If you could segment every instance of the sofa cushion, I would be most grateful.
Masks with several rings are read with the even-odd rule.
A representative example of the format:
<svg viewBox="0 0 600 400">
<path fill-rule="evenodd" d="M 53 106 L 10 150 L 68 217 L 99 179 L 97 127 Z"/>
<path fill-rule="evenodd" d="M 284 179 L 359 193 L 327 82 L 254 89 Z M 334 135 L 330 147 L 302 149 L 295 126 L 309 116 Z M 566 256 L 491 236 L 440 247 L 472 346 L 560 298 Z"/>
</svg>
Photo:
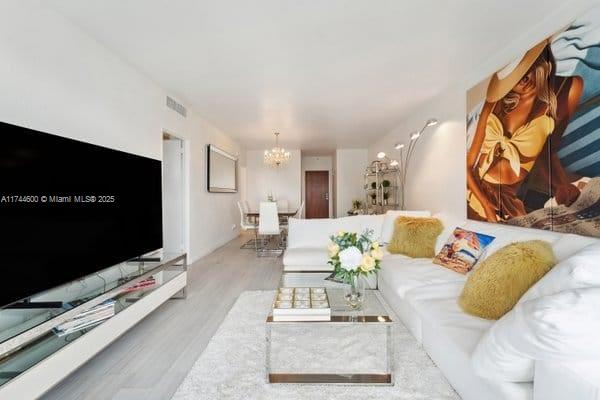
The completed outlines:
<svg viewBox="0 0 600 400">
<path fill-rule="evenodd" d="M 430 211 L 419 211 L 397 210 L 390 210 L 386 212 L 384 217 L 379 240 L 384 243 L 389 243 L 391 240 L 393 235 L 395 222 L 399 216 L 420 217 L 430 217 Z"/>
<path fill-rule="evenodd" d="M 567 290 L 590 287 L 600 287 L 600 241 L 586 247 L 574 255 L 560 262 L 522 296 L 518 303 Z"/>
<path fill-rule="evenodd" d="M 340 230 L 334 219 L 312 219 L 308 220 L 291 218 L 288 221 L 288 249 L 295 248 L 326 248 L 330 241 L 329 236 Z"/>
<path fill-rule="evenodd" d="M 471 220 L 468 220 L 463 227 L 467 229 L 482 233 L 496 238 L 489 246 L 479 263 L 475 267 L 475 271 L 481 264 L 481 262 L 499 249 L 511 243 L 532 240 L 542 240 L 547 242 L 554 246 L 565 234 L 541 230 L 518 227 L 497 223 L 495 224 Z"/>
<path fill-rule="evenodd" d="M 396 220 L 392 239 L 387 247 L 388 252 L 399 254 L 404 254 L 410 257 L 420 258 L 421 257 L 432 258 L 435 254 L 435 246 L 437 238 L 443 229 L 443 225 L 439 219 L 424 217 L 411 217 L 399 216 Z"/>
<path fill-rule="evenodd" d="M 410 260 L 411 258 L 405 255 L 401 254 L 394 254 L 389 252 L 386 245 L 386 247 L 381 248 L 383 249 L 383 256 L 385 259 L 392 260 L 400 260 L 398 259 L 405 260 Z"/>
<path fill-rule="evenodd" d="M 315 248 L 326 248 L 330 241 L 329 237 L 340 231 L 345 231 L 361 233 L 366 229 L 374 230 L 374 237 L 377 238 L 380 234 L 384 216 L 382 215 L 358 215 L 360 216 L 345 217 L 333 219 L 297 219 L 293 218 L 289 219 L 288 228 L 288 248 L 300 248 L 304 247 Z"/>
<path fill-rule="evenodd" d="M 470 314 L 489 319 L 497 319 L 511 310 L 525 292 L 555 265 L 555 259 L 549 243 L 538 240 L 514 243 L 504 247 L 488 257 L 469 277 L 459 298 L 459 303 L 462 309 Z"/>
<path fill-rule="evenodd" d="M 600 342 L 597 338 L 600 327 L 600 288 L 586 288 L 565 291 L 531 300 L 520 304 L 503 318 L 493 325 L 478 344 L 472 356 L 473 365 L 480 375 L 493 379 L 517 382 L 533 381 L 535 360 L 547 361 L 596 360 L 600 359 Z"/>
<path fill-rule="evenodd" d="M 566 259 L 577 253 L 584 248 L 590 245 L 595 244 L 600 244 L 600 239 L 596 238 L 583 236 L 574 234 L 563 234 L 557 242 L 553 243 L 553 250 L 556 257 L 559 262 Z"/>
<path fill-rule="evenodd" d="M 353 232 L 360 233 L 368 229 L 373 231 L 373 238 L 376 240 L 380 235 L 384 219 L 384 215 L 359 215 L 357 216 L 345 217 L 336 219 L 337 223 L 339 223 L 341 227 L 340 231 L 341 230 Z"/>
<path fill-rule="evenodd" d="M 536 362 L 534 379 L 535 383 L 534 392 L 534 399 L 553 400 L 575 399 L 600 400 L 600 360 L 595 361 L 573 362 L 564 363 L 556 362 Z"/>
<path fill-rule="evenodd" d="M 421 331 L 422 323 L 420 317 L 416 311 L 406 302 L 404 298 L 400 297 L 396 291 L 396 288 L 392 287 L 389 282 L 383 279 L 378 279 L 378 289 L 388 305 L 393 309 L 394 313 L 420 344 L 422 340 L 422 335 Z M 378 278 L 381 278 L 380 273 Z"/>
<path fill-rule="evenodd" d="M 531 399 L 532 385 L 498 381 L 494 382 L 478 377 L 473 370 L 471 363 L 471 354 L 480 339 L 494 322 L 465 314 L 456 303 L 456 298 L 462 288 L 462 282 L 449 282 L 416 288 L 406 293 L 406 299 L 422 320 L 422 344 L 432 359 L 441 370 L 450 383 L 463 399 L 492 399 L 496 400 L 507 399 Z"/>
<path fill-rule="evenodd" d="M 431 259 L 414 259 L 398 256 L 385 256 L 382 261 L 379 276 L 380 280 L 385 280 L 388 286 L 394 288 L 396 294 L 402 298 L 404 298 L 407 291 L 414 288 L 437 283 L 454 282 L 465 282 L 466 276 L 441 267 L 432 263 Z"/>
<path fill-rule="evenodd" d="M 414 308 L 424 321 L 428 320 L 431 324 L 444 329 L 445 334 L 449 335 L 457 347 L 466 355 L 470 356 L 481 336 L 492 326 L 495 322 L 466 314 L 457 303 L 457 299 L 464 286 L 464 281 L 456 281 L 433 284 L 420 287 L 407 291 L 404 299 Z"/>
<path fill-rule="evenodd" d="M 325 248 L 292 248 L 285 251 L 283 259 L 283 263 L 286 267 L 286 271 L 291 269 L 289 267 L 297 266 L 304 267 L 319 267 L 318 270 L 333 270 L 333 267 L 327 263 L 329 259 L 327 249 Z"/>
</svg>

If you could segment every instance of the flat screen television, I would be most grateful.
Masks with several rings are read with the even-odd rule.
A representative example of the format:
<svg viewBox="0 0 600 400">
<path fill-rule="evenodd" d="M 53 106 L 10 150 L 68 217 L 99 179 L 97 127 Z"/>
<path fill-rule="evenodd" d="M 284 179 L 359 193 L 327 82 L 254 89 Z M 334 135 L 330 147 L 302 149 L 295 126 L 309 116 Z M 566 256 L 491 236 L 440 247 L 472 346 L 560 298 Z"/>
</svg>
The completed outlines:
<svg viewBox="0 0 600 400">
<path fill-rule="evenodd" d="M 54 287 L 86 276 L 103 269 L 162 247 L 162 168 L 159 160 L 136 155 L 0 122 L 0 291 L 0 306 L 7 305 Z"/>
</svg>

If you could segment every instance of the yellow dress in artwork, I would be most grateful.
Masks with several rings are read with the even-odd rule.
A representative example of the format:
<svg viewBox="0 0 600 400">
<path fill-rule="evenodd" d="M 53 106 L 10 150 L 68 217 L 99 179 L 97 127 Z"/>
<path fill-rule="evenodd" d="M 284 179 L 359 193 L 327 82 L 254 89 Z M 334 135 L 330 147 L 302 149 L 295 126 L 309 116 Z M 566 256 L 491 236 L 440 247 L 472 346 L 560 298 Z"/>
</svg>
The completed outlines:
<svg viewBox="0 0 600 400">
<path fill-rule="evenodd" d="M 538 116 L 515 130 L 511 136 L 506 136 L 501 121 L 495 114 L 491 113 L 486 121 L 485 136 L 479 158 L 483 157 L 483 161 L 478 163 L 479 165 L 477 173 L 483 184 L 488 183 L 492 185 L 502 185 L 502 183 L 487 175 L 488 170 L 494 163 L 498 157 L 506 159 L 516 176 L 520 176 L 522 169 L 528 172 L 532 169 L 536 159 L 542 150 L 548 138 L 553 131 L 555 126 L 554 119 L 547 115 Z M 486 217 L 484 209 L 480 202 L 472 192 L 468 190 L 467 197 L 469 206 L 482 218 Z"/>
</svg>

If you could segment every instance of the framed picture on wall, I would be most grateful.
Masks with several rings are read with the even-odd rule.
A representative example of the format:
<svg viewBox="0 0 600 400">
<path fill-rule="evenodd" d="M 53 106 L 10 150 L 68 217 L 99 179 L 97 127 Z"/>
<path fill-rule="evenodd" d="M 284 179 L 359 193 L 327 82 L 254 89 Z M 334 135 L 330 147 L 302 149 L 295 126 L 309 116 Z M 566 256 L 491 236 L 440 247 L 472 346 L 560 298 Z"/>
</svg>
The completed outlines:
<svg viewBox="0 0 600 400">
<path fill-rule="evenodd" d="M 236 156 L 225 151 L 213 145 L 209 144 L 207 147 L 207 188 L 208 192 L 217 193 L 235 193 L 238 191 L 237 186 L 237 166 L 238 160 Z"/>
<path fill-rule="evenodd" d="M 467 92 L 467 214 L 470 219 L 600 237 L 600 6 L 585 13 L 568 26 L 527 49 L 504 67 Z"/>
</svg>

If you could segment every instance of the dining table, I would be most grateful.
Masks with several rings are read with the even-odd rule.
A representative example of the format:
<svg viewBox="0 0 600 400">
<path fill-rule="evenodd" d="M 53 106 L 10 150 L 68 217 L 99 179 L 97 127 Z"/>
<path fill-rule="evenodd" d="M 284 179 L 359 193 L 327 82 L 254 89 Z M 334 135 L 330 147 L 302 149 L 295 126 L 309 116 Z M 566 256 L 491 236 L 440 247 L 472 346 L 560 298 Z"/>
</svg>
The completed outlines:
<svg viewBox="0 0 600 400">
<path fill-rule="evenodd" d="M 298 211 L 298 209 L 278 209 L 278 213 L 279 217 L 289 217 L 287 218 L 294 216 Z M 250 211 L 245 214 L 249 217 L 254 218 L 260 217 L 258 216 L 260 215 L 259 211 Z"/>
<path fill-rule="evenodd" d="M 297 214 L 298 209 L 285 208 L 278 208 L 278 214 L 280 223 L 287 223 L 287 220 Z M 255 223 L 257 223 L 260 215 L 259 211 L 250 211 L 246 213 L 247 217 Z"/>
</svg>

